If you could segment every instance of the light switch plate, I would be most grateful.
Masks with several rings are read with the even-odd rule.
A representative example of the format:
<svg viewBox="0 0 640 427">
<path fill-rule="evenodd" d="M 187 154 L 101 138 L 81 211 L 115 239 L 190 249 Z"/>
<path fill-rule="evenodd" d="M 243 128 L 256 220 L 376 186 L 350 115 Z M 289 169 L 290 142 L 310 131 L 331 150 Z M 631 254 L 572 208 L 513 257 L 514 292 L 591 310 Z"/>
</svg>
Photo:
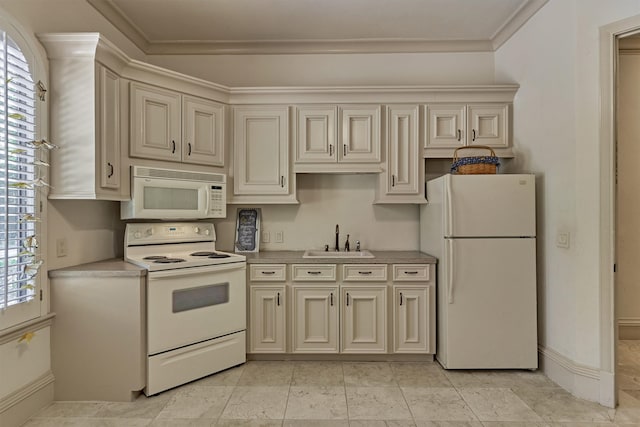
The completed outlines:
<svg viewBox="0 0 640 427">
<path fill-rule="evenodd" d="M 270 232 L 268 231 L 263 231 L 262 233 L 262 237 L 261 239 L 262 243 L 269 243 L 270 241 Z"/>
<path fill-rule="evenodd" d="M 283 231 L 276 231 L 275 234 L 275 243 L 282 243 L 284 242 Z"/>
</svg>

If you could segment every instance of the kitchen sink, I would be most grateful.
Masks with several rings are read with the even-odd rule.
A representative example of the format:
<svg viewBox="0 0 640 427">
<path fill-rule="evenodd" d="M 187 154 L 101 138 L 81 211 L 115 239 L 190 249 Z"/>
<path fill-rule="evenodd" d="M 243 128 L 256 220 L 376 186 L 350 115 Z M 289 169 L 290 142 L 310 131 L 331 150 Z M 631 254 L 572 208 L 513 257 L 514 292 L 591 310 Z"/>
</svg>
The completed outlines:
<svg viewBox="0 0 640 427">
<path fill-rule="evenodd" d="M 355 251 L 337 251 L 311 250 L 306 250 L 303 255 L 303 258 L 376 258 L 371 252 L 367 250 Z"/>
</svg>

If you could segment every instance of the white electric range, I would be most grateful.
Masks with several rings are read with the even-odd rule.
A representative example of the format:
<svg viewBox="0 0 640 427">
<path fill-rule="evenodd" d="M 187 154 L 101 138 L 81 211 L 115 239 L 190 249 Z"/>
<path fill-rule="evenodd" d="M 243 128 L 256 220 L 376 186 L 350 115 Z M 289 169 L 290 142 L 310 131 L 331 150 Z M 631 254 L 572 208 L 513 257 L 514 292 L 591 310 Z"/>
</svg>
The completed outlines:
<svg viewBox="0 0 640 427">
<path fill-rule="evenodd" d="M 145 394 L 152 395 L 179 385 L 245 362 L 246 358 L 246 258 L 242 255 L 217 251 L 215 247 L 216 237 L 214 225 L 210 223 L 129 223 L 126 228 L 124 254 L 125 260 L 148 270 L 146 292 L 147 310 L 147 380 Z"/>
</svg>

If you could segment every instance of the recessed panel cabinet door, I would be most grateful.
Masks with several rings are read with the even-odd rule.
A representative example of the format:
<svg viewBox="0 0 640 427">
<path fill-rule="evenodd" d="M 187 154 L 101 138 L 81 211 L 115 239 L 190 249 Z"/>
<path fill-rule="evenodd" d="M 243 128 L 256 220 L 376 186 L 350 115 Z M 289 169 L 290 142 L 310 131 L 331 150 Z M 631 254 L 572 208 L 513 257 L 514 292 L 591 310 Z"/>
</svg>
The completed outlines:
<svg viewBox="0 0 640 427">
<path fill-rule="evenodd" d="M 426 148 L 456 148 L 464 146 L 466 138 L 465 131 L 465 105 L 430 105 L 428 108 L 428 135 L 426 143 Z"/>
<path fill-rule="evenodd" d="M 182 154 L 182 162 L 216 166 L 224 166 L 224 136 L 223 132 L 224 114 L 224 106 L 215 102 L 188 96 L 183 96 L 183 112 L 184 116 Z"/>
<path fill-rule="evenodd" d="M 130 94 L 131 100 L 131 130 L 130 153 L 131 157 L 139 157 L 153 159 L 176 161 L 181 161 L 181 105 L 180 94 L 155 87 L 138 83 L 131 83 L 131 90 Z"/>
<path fill-rule="evenodd" d="M 419 152 L 418 133 L 418 106 L 388 106 L 388 162 L 387 193 L 394 194 L 416 194 L 420 192 L 419 171 L 419 161 L 423 161 Z"/>
<path fill-rule="evenodd" d="M 338 161 L 361 163 L 380 162 L 380 113 L 381 109 L 379 105 L 356 105 L 347 107 L 340 107 L 342 144 L 338 151 Z"/>
<path fill-rule="evenodd" d="M 292 286 L 293 294 L 292 319 L 293 352 L 300 353 L 338 353 L 338 287 L 320 287 L 303 285 L 301 286 Z"/>
<path fill-rule="evenodd" d="M 301 106 L 298 110 L 298 115 L 296 163 L 334 163 L 337 157 L 336 152 L 336 121 L 337 111 L 336 107 L 318 106 Z"/>
<path fill-rule="evenodd" d="M 394 339 L 393 348 L 395 353 L 434 353 L 436 348 L 432 348 L 436 338 L 430 334 L 432 320 L 431 316 L 435 310 L 435 286 L 394 286 Z"/>
<path fill-rule="evenodd" d="M 238 195 L 285 195 L 289 193 L 289 142 L 288 107 L 284 106 L 274 107 L 235 107 L 234 112 L 234 139 L 235 159 L 234 193 Z"/>
<path fill-rule="evenodd" d="M 250 288 L 250 319 L 249 323 L 250 343 L 250 353 L 284 353 L 286 350 L 286 335 L 285 286 L 278 286 L 252 285 Z"/>
<path fill-rule="evenodd" d="M 386 294 L 387 290 L 386 286 L 346 287 L 341 287 L 342 329 L 342 353 L 386 353 L 386 347 L 387 326 L 386 305 Z"/>
<path fill-rule="evenodd" d="M 468 145 L 485 145 L 494 148 L 507 148 L 509 144 L 509 128 L 507 120 L 509 116 L 508 111 L 509 106 L 506 104 L 470 104 L 468 107 Z"/>
<path fill-rule="evenodd" d="M 100 186 L 104 188 L 120 189 L 120 149 L 121 139 L 120 114 L 121 110 L 120 103 L 120 77 L 107 68 L 98 65 L 98 83 L 99 87 L 97 100 L 98 104 L 99 123 L 100 152 L 101 156 L 99 169 L 100 171 Z"/>
</svg>

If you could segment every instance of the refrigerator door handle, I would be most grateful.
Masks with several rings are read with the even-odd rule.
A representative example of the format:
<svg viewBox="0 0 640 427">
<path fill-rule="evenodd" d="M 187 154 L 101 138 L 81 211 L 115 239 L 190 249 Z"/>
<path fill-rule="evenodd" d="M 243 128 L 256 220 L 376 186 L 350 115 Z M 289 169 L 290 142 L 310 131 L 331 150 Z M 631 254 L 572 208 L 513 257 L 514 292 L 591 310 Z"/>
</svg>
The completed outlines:
<svg viewBox="0 0 640 427">
<path fill-rule="evenodd" d="M 447 283 L 448 299 L 448 303 L 451 304 L 453 303 L 453 286 L 454 282 L 453 273 L 454 272 L 453 263 L 454 258 L 453 255 L 453 241 L 450 239 L 446 239 L 447 247 L 447 265 L 448 269 L 447 273 L 448 279 Z"/>
<path fill-rule="evenodd" d="M 446 174 L 445 177 L 444 194 L 446 214 L 445 226 L 445 230 L 446 236 L 453 236 L 453 224 L 452 201 L 452 179 L 450 174 Z"/>
</svg>

